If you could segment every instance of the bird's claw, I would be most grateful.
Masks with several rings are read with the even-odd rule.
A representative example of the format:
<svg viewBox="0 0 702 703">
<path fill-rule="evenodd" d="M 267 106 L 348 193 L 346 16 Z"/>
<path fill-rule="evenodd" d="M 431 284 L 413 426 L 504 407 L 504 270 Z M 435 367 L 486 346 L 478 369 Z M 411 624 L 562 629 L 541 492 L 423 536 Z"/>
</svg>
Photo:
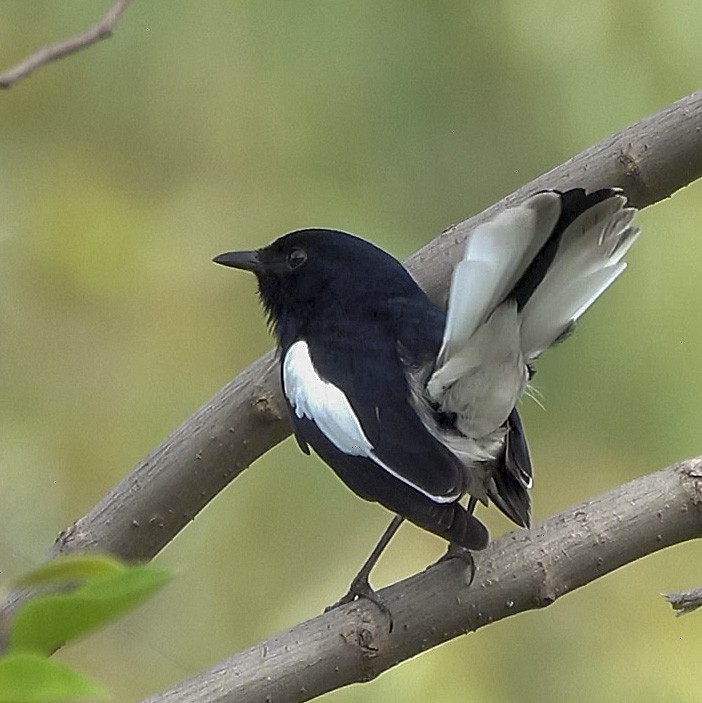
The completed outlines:
<svg viewBox="0 0 702 703">
<path fill-rule="evenodd" d="M 450 543 L 446 553 L 436 562 L 436 564 L 455 559 L 460 559 L 464 562 L 469 573 L 466 584 L 468 586 L 472 585 L 476 572 L 476 567 L 474 558 L 471 551 L 461 546 Z"/>
<path fill-rule="evenodd" d="M 392 633 L 394 624 L 392 614 L 386 605 L 370 585 L 366 576 L 354 579 L 348 591 L 343 597 L 333 604 L 324 609 L 325 613 L 338 607 L 363 598 L 373 603 L 381 611 L 388 621 L 388 632 Z"/>
</svg>

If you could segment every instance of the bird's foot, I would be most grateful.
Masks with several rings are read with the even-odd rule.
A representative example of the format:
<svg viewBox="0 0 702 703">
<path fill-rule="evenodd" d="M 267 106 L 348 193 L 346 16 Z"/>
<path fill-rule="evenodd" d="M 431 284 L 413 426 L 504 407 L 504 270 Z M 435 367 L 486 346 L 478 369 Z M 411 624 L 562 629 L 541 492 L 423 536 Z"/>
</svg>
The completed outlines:
<svg viewBox="0 0 702 703">
<path fill-rule="evenodd" d="M 336 607 L 350 603 L 361 598 L 368 600 L 374 604 L 381 611 L 388 621 L 388 632 L 392 632 L 393 628 L 393 620 L 391 612 L 382 600 L 370 585 L 368 578 L 365 574 L 359 574 L 352 582 L 347 593 L 337 602 L 325 608 L 325 613 L 336 608 Z"/>
<path fill-rule="evenodd" d="M 369 576 L 379 557 L 404 520 L 403 516 L 395 515 L 366 561 L 351 583 L 349 590 L 338 602 L 326 608 L 325 612 L 363 597 L 375 604 L 388 620 L 388 631 L 393 632 L 393 619 L 390 611 L 370 585 Z"/>
<path fill-rule="evenodd" d="M 456 544 L 450 543 L 446 553 L 436 562 L 436 564 L 455 559 L 460 559 L 465 563 L 468 574 L 466 581 L 466 585 L 470 586 L 475 578 L 476 570 L 475 560 L 471 551 Z"/>
</svg>

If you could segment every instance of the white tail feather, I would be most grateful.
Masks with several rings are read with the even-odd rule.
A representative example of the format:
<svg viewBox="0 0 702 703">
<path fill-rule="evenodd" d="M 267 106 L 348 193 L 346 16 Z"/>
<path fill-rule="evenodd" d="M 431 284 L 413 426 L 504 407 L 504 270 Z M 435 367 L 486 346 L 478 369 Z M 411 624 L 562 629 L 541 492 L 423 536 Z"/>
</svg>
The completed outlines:
<svg viewBox="0 0 702 703">
<path fill-rule="evenodd" d="M 627 266 L 622 259 L 638 236 L 639 230 L 631 225 L 635 210 L 626 206 L 626 199 L 620 194 L 610 194 L 577 216 L 561 235 L 555 255 L 544 276 L 521 309 L 509 295 L 555 229 L 562 211 L 562 195 L 556 192 L 544 192 L 531 197 L 521 205 L 500 214 L 494 220 L 476 228 L 469 239 L 464 257 L 453 273 L 443 340 L 435 371 L 425 386 L 430 399 L 444 411 L 456 414 L 456 425 L 469 439 L 487 436 L 501 428 L 527 385 L 527 362 L 537 357 L 567 332 L 578 319 Z"/>
<path fill-rule="evenodd" d="M 560 196 L 553 192 L 544 192 L 531 197 L 521 205 L 502 212 L 494 220 L 478 226 L 471 234 L 467 243 L 464 257 L 454 270 L 451 283 L 447 317 L 441 349 L 438 360 L 439 365 L 464 348 L 479 326 L 485 323 L 496 307 L 509 293 L 548 238 L 557 222 L 560 212 Z"/>
<path fill-rule="evenodd" d="M 624 270 L 627 265 L 621 260 L 639 235 L 639 229 L 629 226 L 636 210 L 626 207 L 626 198 L 617 195 L 599 202 L 576 218 L 563 233 L 556 256 L 544 278 L 522 310 L 522 350 L 526 359 L 534 359 L 555 342 L 591 305 Z"/>
</svg>

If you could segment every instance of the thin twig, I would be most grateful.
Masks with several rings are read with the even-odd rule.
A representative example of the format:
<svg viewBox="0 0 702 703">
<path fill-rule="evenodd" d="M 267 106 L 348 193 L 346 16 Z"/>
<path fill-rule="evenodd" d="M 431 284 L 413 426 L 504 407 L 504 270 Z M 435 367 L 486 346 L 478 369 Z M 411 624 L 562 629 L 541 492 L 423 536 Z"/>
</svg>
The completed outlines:
<svg viewBox="0 0 702 703">
<path fill-rule="evenodd" d="M 661 595 L 669 602 L 673 609 L 676 616 L 684 615 L 693 612 L 702 606 L 702 587 L 679 592 L 665 593 Z"/>
<path fill-rule="evenodd" d="M 49 63 L 63 58 L 88 47 L 103 39 L 110 37 L 125 10 L 133 0 L 116 0 L 100 20 L 82 32 L 69 38 L 40 48 L 26 58 L 0 74 L 0 88 L 9 88 L 16 82 L 28 76 L 37 69 Z"/>
</svg>

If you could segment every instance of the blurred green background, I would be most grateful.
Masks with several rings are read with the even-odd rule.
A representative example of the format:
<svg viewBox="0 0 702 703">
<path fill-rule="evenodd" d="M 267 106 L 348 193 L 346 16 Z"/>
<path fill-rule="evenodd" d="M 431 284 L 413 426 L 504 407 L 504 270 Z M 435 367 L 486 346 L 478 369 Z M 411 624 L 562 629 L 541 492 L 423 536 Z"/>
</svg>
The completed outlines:
<svg viewBox="0 0 702 703">
<path fill-rule="evenodd" d="M 258 246 L 300 225 L 333 226 L 360 233 L 403 258 L 441 232 L 586 147 L 699 87 L 702 5 L 693 1 L 501 2 L 193 2 L 134 2 L 112 39 L 39 72 L 0 96 L 0 571 L 7 580 L 42 560 L 57 533 L 86 511 L 177 425 L 271 344 L 256 301 L 254 278 L 215 267 L 209 259 L 223 250 Z M 139 612 L 58 656 L 109 683 L 118 701 L 135 701 L 317 613 L 342 594 L 388 519 L 383 509 L 354 498 L 319 461 L 302 456 L 290 440 L 261 458 L 208 507 L 157 559 L 179 572 L 174 584 Z M 536 520 L 637 476 L 699 453 L 702 381 L 699 276 L 702 184 L 697 183 L 638 217 L 645 234 L 630 255 L 630 268 L 586 318 L 572 340 L 540 361 L 536 380 L 546 410 L 527 400 L 523 407 L 537 474 L 533 495 Z M 699 544 L 688 544 L 642 560 L 537 612 L 520 615 L 421 655 L 367 684 L 329 694 L 327 701 L 572 701 L 700 701 L 702 615 L 676 620 L 658 593 L 702 584 Z M 43 43 L 67 36 L 92 22 L 109 3 L 7 0 L 0 5 L 0 62 L 6 67 Z M 406 525 L 374 574 L 377 586 L 422 569 L 444 551 L 440 540 Z M 482 512 L 495 535 L 511 528 L 495 511 Z"/>
</svg>

